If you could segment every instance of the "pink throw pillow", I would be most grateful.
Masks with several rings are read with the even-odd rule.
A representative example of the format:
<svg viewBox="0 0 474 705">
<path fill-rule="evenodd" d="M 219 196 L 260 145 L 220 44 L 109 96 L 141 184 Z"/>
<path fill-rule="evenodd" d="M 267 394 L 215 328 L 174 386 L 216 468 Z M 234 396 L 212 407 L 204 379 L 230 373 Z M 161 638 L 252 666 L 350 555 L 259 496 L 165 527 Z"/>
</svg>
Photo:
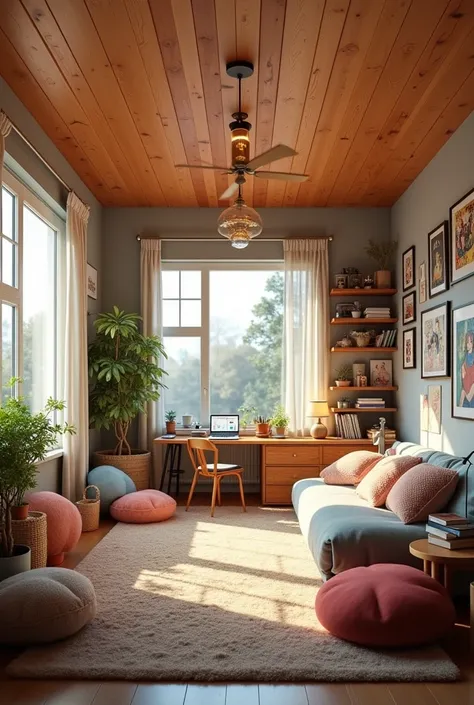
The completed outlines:
<svg viewBox="0 0 474 705">
<path fill-rule="evenodd" d="M 376 464 L 368 474 L 363 479 L 357 487 L 356 492 L 361 498 L 367 500 L 370 506 L 379 507 L 384 505 L 391 489 L 404 473 L 416 465 L 421 463 L 421 458 L 410 456 L 386 456 Z"/>
<path fill-rule="evenodd" d="M 365 450 L 350 452 L 337 460 L 322 471 L 320 475 L 326 484 L 339 485 L 357 485 L 364 477 L 383 457 L 381 454 Z"/>
<path fill-rule="evenodd" d="M 125 495 L 114 502 L 110 508 L 110 512 L 113 518 L 120 522 L 133 523 L 147 523 L 164 521 L 170 518 L 174 513 L 176 509 L 176 501 L 168 495 L 160 491 L 151 489 L 147 489 Z"/>
<path fill-rule="evenodd" d="M 403 474 L 390 491 L 386 500 L 386 506 L 400 518 L 403 523 L 408 524 L 427 520 L 429 514 L 442 511 L 453 494 L 459 478 L 458 473 L 454 470 L 424 463 L 420 463 Z"/>
</svg>

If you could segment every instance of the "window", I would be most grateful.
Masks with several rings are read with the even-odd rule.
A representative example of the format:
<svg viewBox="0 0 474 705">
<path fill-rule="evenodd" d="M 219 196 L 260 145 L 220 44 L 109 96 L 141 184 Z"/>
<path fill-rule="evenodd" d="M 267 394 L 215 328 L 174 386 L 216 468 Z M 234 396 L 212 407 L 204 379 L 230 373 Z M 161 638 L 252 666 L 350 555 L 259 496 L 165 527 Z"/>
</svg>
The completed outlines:
<svg viewBox="0 0 474 705">
<path fill-rule="evenodd" d="M 13 393 L 22 394 L 32 410 L 36 411 L 43 407 L 48 397 L 58 398 L 61 366 L 57 353 L 58 327 L 62 312 L 59 308 L 61 304 L 58 288 L 61 272 L 60 264 L 64 246 L 65 223 L 21 183 L 8 173 L 4 173 L 4 182 L 2 187 L 1 232 L 1 278 L 0 282 L 1 316 L 1 340 L 0 353 L 2 372 L 2 399 Z M 19 376 L 24 381 L 13 390 L 7 386 L 11 376 Z"/>
<path fill-rule="evenodd" d="M 208 426 L 210 413 L 242 413 L 242 407 L 255 407 L 258 414 L 269 414 L 281 399 L 281 381 L 283 314 L 283 274 L 278 265 L 250 264 L 236 266 L 228 264 L 180 264 L 164 263 L 162 275 L 163 323 L 164 346 L 168 356 L 165 366 L 169 376 L 165 380 L 168 389 L 164 390 L 164 408 L 176 410 L 178 423 L 182 422 L 182 415 L 192 415 L 193 421 Z"/>
</svg>

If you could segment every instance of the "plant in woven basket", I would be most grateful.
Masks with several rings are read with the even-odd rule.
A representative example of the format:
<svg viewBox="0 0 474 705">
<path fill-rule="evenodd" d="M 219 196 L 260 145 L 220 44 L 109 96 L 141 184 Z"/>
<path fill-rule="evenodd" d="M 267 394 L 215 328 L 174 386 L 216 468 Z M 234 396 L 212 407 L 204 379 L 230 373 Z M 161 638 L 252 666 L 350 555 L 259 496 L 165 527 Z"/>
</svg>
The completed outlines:
<svg viewBox="0 0 474 705">
<path fill-rule="evenodd" d="M 114 430 L 117 442 L 113 452 L 117 455 L 133 453 L 127 437 L 132 421 L 141 413 L 145 413 L 149 402 L 157 401 L 164 386 L 162 379 L 166 373 L 158 364 L 161 357 L 167 357 L 161 341 L 157 336 L 146 336 L 141 333 L 138 326 L 141 316 L 121 311 L 115 306 L 112 312 L 102 314 L 95 320 L 96 337 L 89 346 L 89 374 L 91 382 L 90 397 L 90 425 L 99 430 L 103 428 Z"/>
</svg>

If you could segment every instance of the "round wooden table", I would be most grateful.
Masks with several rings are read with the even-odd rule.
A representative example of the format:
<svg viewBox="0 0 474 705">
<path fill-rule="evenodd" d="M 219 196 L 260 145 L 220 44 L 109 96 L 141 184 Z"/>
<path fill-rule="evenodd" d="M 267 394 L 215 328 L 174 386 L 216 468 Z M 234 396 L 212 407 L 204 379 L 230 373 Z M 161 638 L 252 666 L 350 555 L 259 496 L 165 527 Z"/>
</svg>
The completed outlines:
<svg viewBox="0 0 474 705">
<path fill-rule="evenodd" d="M 423 560 L 424 573 L 442 583 L 449 592 L 451 588 L 451 581 L 452 573 L 456 570 L 474 570 L 474 549 L 450 550 L 429 543 L 427 539 L 421 539 L 410 543 L 409 549 L 411 554 Z"/>
</svg>

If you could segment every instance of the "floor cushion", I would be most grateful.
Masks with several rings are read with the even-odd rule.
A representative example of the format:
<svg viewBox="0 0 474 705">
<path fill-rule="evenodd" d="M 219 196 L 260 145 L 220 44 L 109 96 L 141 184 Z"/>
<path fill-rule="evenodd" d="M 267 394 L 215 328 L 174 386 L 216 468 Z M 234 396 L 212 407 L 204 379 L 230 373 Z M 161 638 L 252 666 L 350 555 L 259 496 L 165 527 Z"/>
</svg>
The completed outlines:
<svg viewBox="0 0 474 705">
<path fill-rule="evenodd" d="M 176 509 L 176 501 L 168 495 L 160 491 L 151 489 L 146 489 L 122 497 L 118 499 L 111 505 L 110 510 L 112 517 L 118 521 L 130 523 L 150 523 L 163 521 L 170 518 L 174 513 Z"/>
<path fill-rule="evenodd" d="M 111 504 L 117 499 L 129 493 L 135 492 L 136 488 L 134 483 L 128 475 L 121 470 L 112 466 L 107 465 L 103 465 L 92 469 L 88 474 L 86 483 L 96 485 L 100 489 L 100 509 L 103 514 L 108 513 Z"/>
<path fill-rule="evenodd" d="M 40 568 L 8 578 L 0 583 L 0 644 L 25 645 L 51 642 L 71 636 L 77 632 L 93 619 L 96 613 L 96 599 L 94 589 L 89 579 L 76 571 L 60 568 Z"/>
<path fill-rule="evenodd" d="M 37 511 L 44 512 L 47 516 L 47 551 L 48 555 L 47 562 L 48 566 L 57 566 L 63 563 L 66 552 L 70 551 L 76 546 L 82 531 L 82 519 L 77 506 L 63 496 L 53 492 L 45 491 L 29 493 L 27 497 L 31 511 Z"/>
<path fill-rule="evenodd" d="M 316 613 L 321 625 L 336 637 L 368 647 L 408 647 L 422 645 L 438 640 L 455 624 L 455 608 L 445 588 L 436 581 L 419 570 L 408 566 L 392 564 L 376 564 L 371 566 L 353 568 L 337 575 L 322 586 L 316 596 Z"/>
</svg>

